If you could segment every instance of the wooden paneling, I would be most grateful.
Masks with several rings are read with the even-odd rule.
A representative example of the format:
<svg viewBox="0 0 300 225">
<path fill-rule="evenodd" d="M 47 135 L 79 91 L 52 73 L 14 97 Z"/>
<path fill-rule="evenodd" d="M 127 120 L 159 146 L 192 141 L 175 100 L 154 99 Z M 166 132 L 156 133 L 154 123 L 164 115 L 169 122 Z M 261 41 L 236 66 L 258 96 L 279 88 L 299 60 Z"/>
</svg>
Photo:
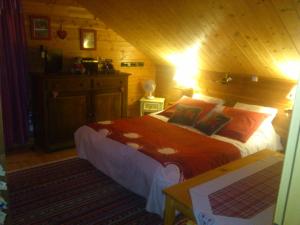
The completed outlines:
<svg viewBox="0 0 300 225">
<path fill-rule="evenodd" d="M 289 92 L 295 84 L 295 82 L 287 80 L 274 78 L 258 77 L 258 82 L 251 82 L 251 76 L 246 74 L 230 74 L 233 80 L 227 85 L 220 82 L 225 75 L 225 73 L 212 72 L 208 71 L 201 71 L 200 77 L 198 82 L 200 89 L 195 91 L 208 95 L 221 98 L 226 101 L 226 105 L 231 106 L 238 102 L 274 107 L 279 109 L 277 116 L 273 122 L 273 124 L 285 143 L 288 132 L 289 122 L 289 116 L 285 113 L 284 109 L 291 107 L 291 102 L 286 97 Z M 183 93 L 183 91 L 177 88 L 173 79 L 174 69 L 171 67 L 162 66 L 157 68 L 157 82 L 158 84 L 156 94 L 166 98 L 166 103 L 176 101 Z"/>
<path fill-rule="evenodd" d="M 279 67 L 279 64 L 300 60 L 299 54 L 300 42 L 299 38 L 300 26 L 299 18 L 300 6 L 299 1 L 291 0 L 225 0 L 215 1 L 205 0 L 201 1 L 195 0 L 186 1 L 174 0 L 149 1 L 143 0 L 113 0 L 101 1 L 91 0 L 87 1 L 79 0 L 59 0 L 51 1 L 23 0 L 26 17 L 26 29 L 28 33 L 28 15 L 37 13 L 51 16 L 51 21 L 53 39 L 49 41 L 33 41 L 28 37 L 29 46 L 36 48 L 41 44 L 54 48 L 62 49 L 65 57 L 64 63 L 66 68 L 71 64 L 70 58 L 74 56 L 86 56 L 112 58 L 118 70 L 121 61 L 140 60 L 145 62 L 145 68 L 122 68 L 122 71 L 133 74 L 129 79 L 129 94 L 128 98 L 129 109 L 136 110 L 138 106 L 137 101 L 143 94 L 141 84 L 143 80 L 152 79 L 157 70 L 150 59 L 154 59 L 156 64 L 166 64 L 166 55 L 183 51 L 196 42 L 200 42 L 199 57 L 199 64 L 202 71 L 231 72 L 236 78 L 232 84 L 239 86 L 235 88 L 229 88 L 232 93 L 227 96 L 232 101 L 240 99 L 254 103 L 257 96 L 260 103 L 269 103 L 270 99 L 263 100 L 261 96 L 272 94 L 273 103 L 282 108 L 285 104 L 276 88 L 282 89 L 281 80 L 289 79 Z M 96 29 L 98 32 L 97 51 L 79 51 L 78 27 Z M 159 76 L 156 80 L 158 85 L 156 95 L 166 97 L 170 93 L 169 84 L 174 82 L 167 77 Z M 66 40 L 57 39 L 56 32 L 62 22 L 68 33 Z M 259 83 L 248 83 L 250 74 L 256 74 L 261 78 Z M 219 87 L 212 94 L 221 95 L 229 91 L 224 87 Z M 205 92 L 211 92 L 211 87 L 217 84 L 213 81 L 208 83 Z M 216 80 L 212 72 L 208 80 Z M 180 89 L 171 90 L 173 97 L 175 91 L 180 94 Z M 161 74 L 159 66 L 156 73 Z M 144 56 L 136 47 L 148 56 Z M 274 82 L 279 84 L 277 88 Z"/>
<path fill-rule="evenodd" d="M 54 50 L 62 51 L 64 58 L 64 71 L 69 72 L 74 57 L 76 57 L 112 58 L 114 67 L 118 70 L 132 74 L 129 78 L 128 100 L 129 108 L 134 110 L 138 105 L 138 100 L 142 97 L 144 93 L 141 87 L 141 83 L 147 79 L 155 79 L 155 66 L 150 59 L 121 37 L 86 9 L 79 5 L 76 1 L 68 0 L 57 0 L 53 1 L 45 0 L 22 0 L 23 9 L 25 17 L 25 27 L 27 35 L 27 39 L 29 50 L 29 61 L 31 70 L 38 70 L 37 66 L 41 61 L 39 54 L 39 46 L 44 45 L 49 51 Z M 29 15 L 40 15 L 49 16 L 51 21 L 51 40 L 32 40 L 30 36 L 29 23 Z M 97 32 L 97 49 L 94 51 L 80 50 L 79 35 L 79 28 L 95 29 Z M 119 66 L 123 61 L 127 62 L 134 61 L 140 61 L 144 62 L 144 67 L 132 68 L 124 68 Z M 68 35 L 64 40 L 59 39 L 56 33 L 61 24 Z"/>
<path fill-rule="evenodd" d="M 177 0 L 162 0 L 158 1 L 138 0 L 108 0 L 104 1 L 90 0 L 76 0 L 111 27 L 123 37 L 145 53 L 153 57 L 158 63 L 166 64 L 166 55 L 183 51 L 197 42 L 200 42 L 199 57 L 199 64 L 202 70 L 243 74 L 255 74 L 268 77 L 286 78 L 287 73 L 280 69 L 280 65 L 290 62 L 295 62 L 299 64 L 300 33 L 300 2 L 295 0 L 220 0 L 216 1 L 206 0 L 191 0 L 187 1 Z M 293 72 L 298 73 L 299 68 Z"/>
</svg>

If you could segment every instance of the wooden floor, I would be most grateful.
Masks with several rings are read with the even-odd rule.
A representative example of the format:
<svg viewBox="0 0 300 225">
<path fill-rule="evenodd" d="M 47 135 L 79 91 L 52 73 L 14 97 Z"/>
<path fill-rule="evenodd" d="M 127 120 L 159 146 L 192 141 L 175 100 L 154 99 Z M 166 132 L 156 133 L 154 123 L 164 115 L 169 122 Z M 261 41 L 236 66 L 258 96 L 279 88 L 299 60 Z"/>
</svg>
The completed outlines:
<svg viewBox="0 0 300 225">
<path fill-rule="evenodd" d="M 25 148 L 11 150 L 9 153 L 6 153 L 6 167 L 7 171 L 12 171 L 31 167 L 42 164 L 48 163 L 54 161 L 62 160 L 68 158 L 73 157 L 77 155 L 77 153 L 75 149 L 67 149 L 49 153 L 44 151 L 45 150 L 37 148 L 23 147 Z"/>
</svg>

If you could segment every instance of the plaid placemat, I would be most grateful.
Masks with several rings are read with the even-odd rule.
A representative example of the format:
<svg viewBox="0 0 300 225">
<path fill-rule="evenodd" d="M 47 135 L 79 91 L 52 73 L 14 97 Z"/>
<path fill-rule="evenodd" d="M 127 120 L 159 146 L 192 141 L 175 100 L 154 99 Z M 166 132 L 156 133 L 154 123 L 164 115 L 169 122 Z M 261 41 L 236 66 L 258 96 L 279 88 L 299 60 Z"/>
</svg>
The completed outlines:
<svg viewBox="0 0 300 225">
<path fill-rule="evenodd" d="M 269 207 L 275 203 L 278 193 L 282 167 L 283 162 L 278 162 L 260 171 L 242 179 L 224 188 L 209 195 L 208 197 L 212 210 L 213 214 L 223 216 L 247 219 L 252 217 L 256 215 Z"/>
</svg>

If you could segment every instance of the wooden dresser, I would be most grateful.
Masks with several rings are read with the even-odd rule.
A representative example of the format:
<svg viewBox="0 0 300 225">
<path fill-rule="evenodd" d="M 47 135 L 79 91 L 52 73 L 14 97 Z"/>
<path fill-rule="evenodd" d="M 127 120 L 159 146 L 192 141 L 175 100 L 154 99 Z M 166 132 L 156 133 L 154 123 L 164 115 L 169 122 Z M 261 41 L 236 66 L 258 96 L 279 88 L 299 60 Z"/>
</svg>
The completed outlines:
<svg viewBox="0 0 300 225">
<path fill-rule="evenodd" d="M 119 72 L 115 74 L 105 74 L 89 76 L 87 75 L 56 75 L 32 74 L 32 89 L 33 111 L 35 140 L 36 144 L 50 151 L 70 147 L 74 145 L 73 138 L 74 131 L 81 126 L 90 122 L 120 118 L 127 116 L 128 74 Z"/>
</svg>

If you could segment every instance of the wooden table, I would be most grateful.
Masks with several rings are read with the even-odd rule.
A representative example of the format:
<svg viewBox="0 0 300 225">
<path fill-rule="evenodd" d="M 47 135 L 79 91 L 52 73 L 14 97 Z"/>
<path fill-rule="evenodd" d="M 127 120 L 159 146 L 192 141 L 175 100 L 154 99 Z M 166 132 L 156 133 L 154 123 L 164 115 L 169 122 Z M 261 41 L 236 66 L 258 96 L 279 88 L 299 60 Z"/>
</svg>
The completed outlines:
<svg viewBox="0 0 300 225">
<path fill-rule="evenodd" d="M 226 174 L 233 171 L 259 160 L 263 159 L 270 156 L 275 156 L 283 159 L 283 154 L 274 151 L 268 150 L 264 150 L 249 156 L 232 162 L 225 165 L 204 173 L 180 183 L 165 189 L 164 192 L 166 196 L 165 212 L 164 219 L 164 225 L 171 225 L 174 223 L 176 210 L 180 212 L 190 219 L 194 220 L 191 197 L 190 199 L 189 189 L 193 187 L 207 182 L 218 177 Z"/>
</svg>

